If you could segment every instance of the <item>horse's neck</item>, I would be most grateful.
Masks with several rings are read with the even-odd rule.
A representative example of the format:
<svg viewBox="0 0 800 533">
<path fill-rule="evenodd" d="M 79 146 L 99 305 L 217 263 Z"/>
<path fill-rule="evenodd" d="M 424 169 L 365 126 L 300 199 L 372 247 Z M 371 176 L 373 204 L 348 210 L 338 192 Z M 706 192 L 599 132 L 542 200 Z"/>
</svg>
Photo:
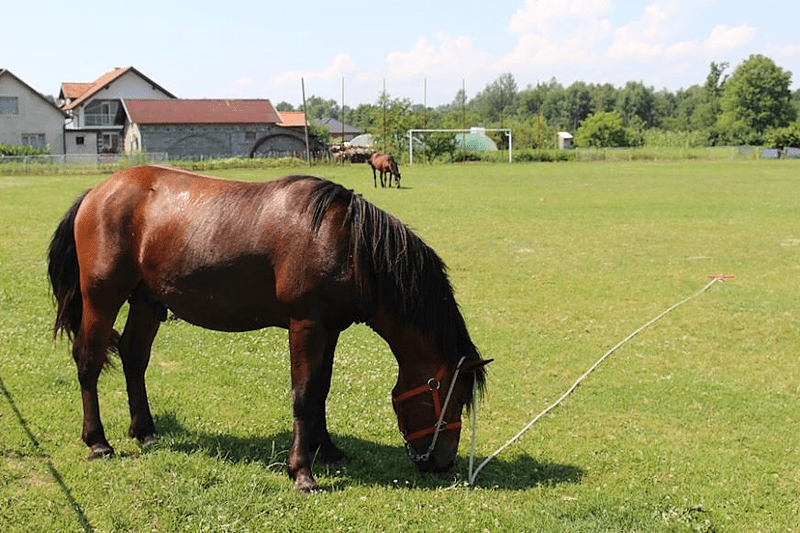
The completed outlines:
<svg viewBox="0 0 800 533">
<path fill-rule="evenodd" d="M 411 373 L 423 372 L 432 369 L 438 369 L 442 363 L 442 358 L 429 339 L 418 327 L 404 323 L 385 312 L 379 312 L 374 317 L 367 321 L 368 325 L 388 343 L 396 359 L 401 370 L 400 375 L 404 374 L 403 370 L 407 370 Z"/>
</svg>

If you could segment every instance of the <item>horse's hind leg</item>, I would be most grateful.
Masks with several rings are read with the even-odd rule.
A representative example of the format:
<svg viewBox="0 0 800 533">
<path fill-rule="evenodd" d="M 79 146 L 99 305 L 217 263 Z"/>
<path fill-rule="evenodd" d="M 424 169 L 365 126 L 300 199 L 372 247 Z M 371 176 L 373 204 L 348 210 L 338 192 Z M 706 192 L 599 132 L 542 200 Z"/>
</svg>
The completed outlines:
<svg viewBox="0 0 800 533">
<path fill-rule="evenodd" d="M 93 306 L 91 301 L 84 300 L 81 325 L 73 345 L 73 357 L 76 363 L 81 391 L 83 410 L 83 420 L 82 439 L 91 450 L 89 459 L 113 455 L 114 451 L 106 439 L 100 415 L 97 384 L 101 370 L 107 362 L 109 343 L 113 330 L 113 323 L 118 307 L 112 312 L 100 312 Z"/>
<path fill-rule="evenodd" d="M 160 323 L 166 316 L 166 308 L 156 302 L 144 286 L 140 285 L 131 296 L 129 314 L 119 345 L 119 352 L 122 360 L 126 381 L 131 420 L 128 435 L 144 445 L 148 445 L 154 439 L 155 429 L 148 401 L 145 383 L 145 373 L 150 360 L 152 343 L 158 331 Z"/>
</svg>

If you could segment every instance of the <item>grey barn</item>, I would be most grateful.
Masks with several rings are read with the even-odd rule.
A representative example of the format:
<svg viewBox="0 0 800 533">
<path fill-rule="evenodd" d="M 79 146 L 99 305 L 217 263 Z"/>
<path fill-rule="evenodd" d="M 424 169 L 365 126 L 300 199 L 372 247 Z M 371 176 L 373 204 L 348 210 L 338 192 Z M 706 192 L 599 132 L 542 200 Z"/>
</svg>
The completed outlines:
<svg viewBox="0 0 800 533">
<path fill-rule="evenodd" d="M 205 100 L 175 99 L 171 100 L 123 100 L 122 104 L 127 118 L 123 138 L 124 151 L 131 152 L 142 150 L 152 153 L 168 153 L 171 158 L 220 157 L 240 156 L 245 157 L 276 155 L 305 155 L 305 137 L 303 132 L 297 128 L 283 126 L 281 116 L 274 108 L 269 100 L 258 99 L 246 100 Z"/>
</svg>

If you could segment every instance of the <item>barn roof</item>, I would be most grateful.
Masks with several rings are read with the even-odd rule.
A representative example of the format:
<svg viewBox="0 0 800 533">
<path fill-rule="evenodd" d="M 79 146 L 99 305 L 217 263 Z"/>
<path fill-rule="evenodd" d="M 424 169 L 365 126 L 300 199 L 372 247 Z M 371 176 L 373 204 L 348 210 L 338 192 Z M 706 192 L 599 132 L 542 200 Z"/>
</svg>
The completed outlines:
<svg viewBox="0 0 800 533">
<path fill-rule="evenodd" d="M 226 99 L 212 100 L 208 99 L 181 99 L 177 100 L 124 100 L 123 104 L 132 123 L 143 124 L 250 124 L 281 123 L 281 118 L 269 100 L 263 99 L 238 100 Z"/>
</svg>

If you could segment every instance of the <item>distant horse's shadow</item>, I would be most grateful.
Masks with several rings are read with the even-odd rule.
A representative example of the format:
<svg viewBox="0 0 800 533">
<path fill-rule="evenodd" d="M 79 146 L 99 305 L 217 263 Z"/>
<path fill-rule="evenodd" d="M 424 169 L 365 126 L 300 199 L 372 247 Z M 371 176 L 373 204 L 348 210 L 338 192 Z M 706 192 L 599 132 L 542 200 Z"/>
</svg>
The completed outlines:
<svg viewBox="0 0 800 533">
<path fill-rule="evenodd" d="M 323 489 L 342 488 L 355 481 L 360 484 L 387 487 L 418 487 L 433 488 L 462 484 L 468 480 L 468 457 L 459 457 L 452 472 L 442 477 L 421 474 L 410 462 L 403 446 L 389 446 L 353 437 L 333 434 L 333 440 L 352 460 L 345 465 L 324 465 L 315 463 L 314 470 Z M 173 414 L 155 415 L 156 426 L 160 434 L 156 447 L 190 455 L 200 453 L 232 463 L 260 463 L 274 472 L 285 474 L 285 463 L 291 440 L 291 433 L 286 431 L 264 436 L 243 437 L 186 429 Z M 532 487 L 557 485 L 580 482 L 585 472 L 576 466 L 545 462 L 538 462 L 526 455 L 510 461 L 496 458 L 483 469 L 476 481 L 476 486 L 514 490 L 524 490 Z"/>
</svg>

